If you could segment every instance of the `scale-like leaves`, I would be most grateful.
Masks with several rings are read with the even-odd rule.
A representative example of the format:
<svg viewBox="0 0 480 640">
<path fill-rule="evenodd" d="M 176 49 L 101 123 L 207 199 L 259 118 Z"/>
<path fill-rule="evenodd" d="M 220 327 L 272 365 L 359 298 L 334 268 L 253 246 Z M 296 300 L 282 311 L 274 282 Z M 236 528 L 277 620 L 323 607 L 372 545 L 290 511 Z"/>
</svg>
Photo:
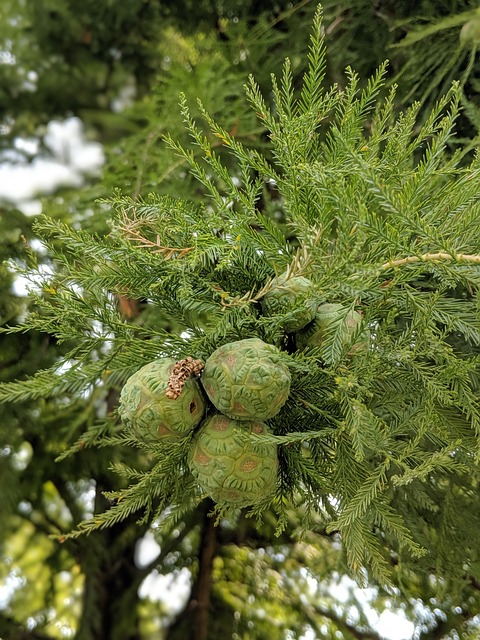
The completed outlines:
<svg viewBox="0 0 480 640">
<path fill-rule="evenodd" d="M 402 554 L 402 562 L 418 562 L 435 518 L 442 518 L 442 498 L 450 499 L 436 548 L 436 569 L 446 570 L 464 551 L 451 549 L 455 517 L 466 524 L 465 505 L 473 495 L 467 490 L 455 505 L 455 478 L 478 477 L 480 419 L 479 392 L 480 180 L 479 160 L 467 149 L 451 150 L 461 91 L 455 84 L 418 126 L 418 104 L 393 119 L 394 89 L 380 100 L 386 69 L 384 64 L 361 91 L 358 76 L 349 69 L 344 89 L 321 87 L 326 68 L 319 10 L 315 19 L 303 88 L 297 91 L 290 62 L 286 61 L 281 78 L 273 81 L 273 108 L 252 78 L 246 94 L 270 140 L 271 157 L 249 149 L 199 105 L 207 130 L 203 133 L 182 96 L 181 113 L 195 151 L 166 136 L 167 144 L 187 163 L 206 199 L 202 207 L 166 196 L 134 201 L 117 193 L 102 205 L 111 207 L 111 233 L 103 238 L 45 218 L 36 227 L 52 256 L 51 270 L 42 273 L 32 264 L 20 271 L 31 280 L 35 307 L 13 331 L 41 330 L 73 345 L 64 358 L 32 378 L 0 386 L 0 401 L 14 401 L 56 395 L 87 395 L 94 387 L 118 388 L 142 365 L 161 356 L 207 358 L 219 345 L 255 336 L 276 345 L 292 376 L 291 393 L 281 413 L 270 422 L 274 433 L 266 438 L 279 446 L 279 472 L 276 494 L 251 511 L 260 517 L 269 507 L 277 514 L 279 531 L 288 524 L 287 508 L 301 509 L 304 527 L 317 517 L 340 535 L 351 567 L 358 576 L 365 565 L 379 581 L 388 584 L 391 552 Z M 116 423 L 113 419 L 90 426 L 70 451 L 108 444 L 139 448 L 145 456 L 143 469 L 113 464 L 132 484 L 111 496 L 112 508 L 77 528 L 73 535 L 111 525 L 135 513 L 147 520 L 164 514 L 168 506 L 173 518 L 181 517 L 204 497 L 187 469 L 188 437 L 175 445 L 148 444 Z M 342 312 L 329 324 L 319 344 L 301 344 L 298 336 L 284 331 L 285 320 L 302 304 L 340 303 Z M 269 316 L 260 303 L 274 278 L 287 270 L 312 280 L 312 300 L 294 296 L 286 311 Z M 118 311 L 125 297 L 139 307 L 132 318 Z M 354 310 L 360 319 L 355 328 L 347 327 L 346 318 Z M 233 163 L 225 166 L 217 147 L 230 151 Z M 222 503 L 216 512 L 219 518 L 232 512 Z M 478 527 L 469 534 L 480 545 Z M 405 488 L 415 493 L 409 505 Z"/>
</svg>

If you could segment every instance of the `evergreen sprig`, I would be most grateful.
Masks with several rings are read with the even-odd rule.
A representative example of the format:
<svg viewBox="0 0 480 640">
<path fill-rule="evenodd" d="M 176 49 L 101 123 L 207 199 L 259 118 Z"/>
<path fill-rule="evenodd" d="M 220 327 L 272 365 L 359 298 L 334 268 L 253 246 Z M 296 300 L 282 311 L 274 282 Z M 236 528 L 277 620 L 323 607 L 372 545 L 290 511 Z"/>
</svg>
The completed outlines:
<svg viewBox="0 0 480 640">
<path fill-rule="evenodd" d="M 168 145 L 185 160 L 207 195 L 203 207 L 165 196 L 133 201 L 118 193 L 102 204 L 112 209 L 111 234 L 101 238 L 44 217 L 35 228 L 50 252 L 54 266 L 50 273 L 24 270 L 38 290 L 32 294 L 36 307 L 14 331 L 42 330 L 74 345 L 63 361 L 29 379 L 1 386 L 1 401 L 83 393 L 94 385 L 121 385 L 144 364 L 161 356 L 206 358 L 222 343 L 257 336 L 278 346 L 292 375 L 292 392 L 282 412 L 270 422 L 279 451 L 280 468 L 276 496 L 251 510 L 259 516 L 270 506 L 277 514 L 280 530 L 289 504 L 302 505 L 304 529 L 317 513 L 323 526 L 341 534 L 350 566 L 358 574 L 366 565 L 381 582 L 388 583 L 392 553 L 400 563 L 423 562 L 426 570 L 474 561 L 463 549 L 446 554 L 452 533 L 444 526 L 428 542 L 423 532 L 441 519 L 443 501 L 448 501 L 448 518 L 468 523 L 464 500 L 455 501 L 457 478 L 469 474 L 472 484 L 478 481 L 480 418 L 479 390 L 480 324 L 478 289 L 480 282 L 480 169 L 478 157 L 449 148 L 459 107 L 459 89 L 456 84 L 417 127 L 418 104 L 394 118 L 394 89 L 381 101 L 385 64 L 360 92 L 357 74 L 348 69 L 345 90 L 322 88 L 325 58 L 319 10 L 315 19 L 303 88 L 296 92 L 288 60 L 279 81 L 273 81 L 274 104 L 271 108 L 252 78 L 246 88 L 248 100 L 269 132 L 273 161 L 244 146 L 200 108 L 209 131 L 203 133 L 182 96 L 181 109 L 186 128 L 203 157 L 167 137 Z M 148 445 L 126 430 L 117 434 L 90 429 L 83 435 L 82 446 L 100 441 L 140 448 L 151 462 L 147 470 L 113 466 L 130 478 L 129 488 L 109 496 L 115 506 L 78 527 L 73 536 L 113 524 L 142 509 L 146 518 L 176 518 L 204 497 L 187 468 L 188 437 L 174 446 Z M 298 350 L 294 335 L 282 330 L 285 314 L 265 315 L 260 304 L 275 276 L 287 270 L 311 278 L 318 302 L 341 302 L 345 311 L 326 330 L 323 344 Z M 134 320 L 123 317 L 117 302 L 124 295 L 148 307 Z M 342 323 L 352 309 L 363 314 L 359 331 L 346 332 Z M 227 171 L 212 143 L 213 139 L 231 153 L 237 169 Z M 270 217 L 272 200 L 281 211 L 281 225 Z M 356 349 L 364 331 L 369 333 L 369 348 Z M 478 529 L 469 532 L 480 543 Z"/>
</svg>

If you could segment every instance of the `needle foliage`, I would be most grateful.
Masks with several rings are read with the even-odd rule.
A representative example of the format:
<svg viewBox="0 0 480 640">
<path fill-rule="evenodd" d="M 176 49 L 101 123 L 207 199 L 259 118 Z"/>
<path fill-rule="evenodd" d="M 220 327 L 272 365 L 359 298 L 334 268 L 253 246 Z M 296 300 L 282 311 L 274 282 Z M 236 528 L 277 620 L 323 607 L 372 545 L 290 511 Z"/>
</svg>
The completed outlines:
<svg viewBox="0 0 480 640">
<path fill-rule="evenodd" d="M 111 232 L 101 237 L 44 216 L 35 225 L 53 260 L 51 270 L 35 268 L 35 253 L 21 274 L 30 279 L 35 310 L 9 332 L 39 330 L 73 346 L 62 361 L 28 379 L 1 385 L 0 400 L 9 402 L 53 396 L 82 397 L 98 386 L 120 387 L 143 365 L 161 356 L 207 358 L 221 344 L 256 336 L 279 347 L 292 376 L 291 394 L 281 412 L 269 422 L 280 457 L 276 494 L 251 510 L 259 518 L 269 510 L 276 514 L 278 532 L 285 526 L 287 509 L 296 509 L 304 531 L 322 528 L 340 536 L 352 572 L 361 578 L 363 568 L 384 585 L 398 566 L 437 572 L 450 581 L 480 580 L 480 510 L 477 501 L 480 451 L 479 361 L 480 209 L 480 164 L 478 156 L 456 144 L 454 128 L 459 111 L 460 90 L 455 84 L 418 126 L 418 103 L 395 117 L 395 87 L 382 97 L 386 64 L 360 89 L 357 73 L 347 68 L 345 88 L 324 88 L 325 60 L 320 11 L 316 13 L 302 89 L 294 88 L 288 59 L 279 78 L 272 77 L 273 109 L 251 77 L 245 95 L 269 137 L 269 159 L 251 147 L 246 147 L 199 106 L 202 121 L 193 118 L 185 95 L 179 106 L 192 144 L 188 148 L 167 137 L 172 153 L 184 158 L 205 195 L 201 205 L 170 197 L 131 199 L 118 192 L 101 204 L 111 211 Z M 187 467 L 189 437 L 171 445 L 146 443 L 120 426 L 115 411 L 85 432 L 75 446 L 62 455 L 81 455 L 84 447 L 118 445 L 144 452 L 142 468 L 133 468 L 119 461 L 111 464 L 130 481 L 125 489 L 108 495 L 112 507 L 79 525 L 72 537 L 113 525 L 132 515 L 169 526 L 205 499 Z M 311 279 L 318 303 L 340 303 L 345 310 L 328 326 L 322 343 L 298 350 L 295 335 L 284 333 L 286 313 L 263 315 L 261 301 L 277 275 L 286 272 Z M 140 302 L 148 312 L 131 321 L 120 312 L 119 301 L 126 297 Z M 362 324 L 346 333 L 344 319 L 353 309 L 361 314 Z M 233 158 L 227 169 L 217 151 L 219 143 Z M 224 505 L 218 505 L 218 516 L 237 517 Z"/>
</svg>

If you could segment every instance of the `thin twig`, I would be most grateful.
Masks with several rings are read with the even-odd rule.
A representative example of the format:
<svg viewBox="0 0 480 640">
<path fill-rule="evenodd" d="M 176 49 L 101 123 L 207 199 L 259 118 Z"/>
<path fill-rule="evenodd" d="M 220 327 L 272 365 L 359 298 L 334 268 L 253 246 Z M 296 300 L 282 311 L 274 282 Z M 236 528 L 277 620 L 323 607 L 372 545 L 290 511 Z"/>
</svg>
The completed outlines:
<svg viewBox="0 0 480 640">
<path fill-rule="evenodd" d="M 123 224 L 118 226 L 117 229 L 125 234 L 126 239 L 133 242 L 138 242 L 140 247 L 153 249 L 153 253 L 161 253 L 166 260 L 173 258 L 180 259 L 190 252 L 194 250 L 194 247 L 186 247 L 182 248 L 163 246 L 160 242 L 160 237 L 158 234 L 155 241 L 146 238 L 138 229 L 147 225 L 147 221 L 138 219 L 131 219 L 123 211 Z"/>
<path fill-rule="evenodd" d="M 263 287 L 255 293 L 253 290 L 249 290 L 242 296 L 229 297 L 228 294 L 223 296 L 221 302 L 222 306 L 226 308 L 231 307 L 235 307 L 248 306 L 249 304 L 258 302 L 268 292 L 274 287 L 279 287 L 278 282 L 278 276 L 269 279 Z M 306 247 L 298 248 L 291 264 L 287 268 L 285 275 L 286 282 L 291 278 L 301 275 L 310 264 L 311 260 Z M 287 285 L 282 286 L 287 289 Z"/>
<path fill-rule="evenodd" d="M 420 256 L 410 256 L 400 259 L 388 261 L 380 266 L 378 270 L 383 271 L 408 264 L 422 262 L 432 262 L 436 261 L 449 260 L 461 262 L 465 262 L 480 263 L 480 255 L 460 254 L 453 255 L 445 252 L 440 252 L 438 253 L 427 253 Z"/>
</svg>

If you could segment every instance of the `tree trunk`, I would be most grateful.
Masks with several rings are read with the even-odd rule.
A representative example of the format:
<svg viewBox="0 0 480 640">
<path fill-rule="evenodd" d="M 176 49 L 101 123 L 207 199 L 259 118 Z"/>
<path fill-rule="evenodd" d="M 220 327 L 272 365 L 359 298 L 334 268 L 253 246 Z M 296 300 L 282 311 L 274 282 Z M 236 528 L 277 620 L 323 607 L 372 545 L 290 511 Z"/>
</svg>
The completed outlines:
<svg viewBox="0 0 480 640">
<path fill-rule="evenodd" d="M 191 602 L 193 606 L 192 616 L 193 622 L 190 636 L 191 640 L 207 640 L 208 634 L 208 619 L 209 615 L 212 585 L 213 561 L 216 549 L 217 541 L 217 531 L 214 523 L 214 519 L 208 515 L 208 508 L 205 517 L 199 556 L 199 569 L 196 581 L 192 590 Z"/>
<path fill-rule="evenodd" d="M 107 529 L 94 532 L 88 536 L 79 539 L 81 544 L 80 559 L 85 579 L 82 614 L 75 640 L 139 640 L 138 589 L 143 578 L 142 572 L 134 564 L 135 545 L 142 533 L 134 519 L 129 519 Z M 103 487 L 97 486 L 95 512 L 104 511 L 106 500 L 101 494 Z"/>
<path fill-rule="evenodd" d="M 213 518 L 208 515 L 213 505 L 212 501 L 207 501 L 203 513 L 201 537 L 198 553 L 198 572 L 190 594 L 190 598 L 186 606 L 178 616 L 168 630 L 167 640 L 208 640 L 209 634 L 209 615 L 211 607 L 211 602 L 213 563 L 217 547 L 217 539 L 218 533 Z"/>
</svg>

